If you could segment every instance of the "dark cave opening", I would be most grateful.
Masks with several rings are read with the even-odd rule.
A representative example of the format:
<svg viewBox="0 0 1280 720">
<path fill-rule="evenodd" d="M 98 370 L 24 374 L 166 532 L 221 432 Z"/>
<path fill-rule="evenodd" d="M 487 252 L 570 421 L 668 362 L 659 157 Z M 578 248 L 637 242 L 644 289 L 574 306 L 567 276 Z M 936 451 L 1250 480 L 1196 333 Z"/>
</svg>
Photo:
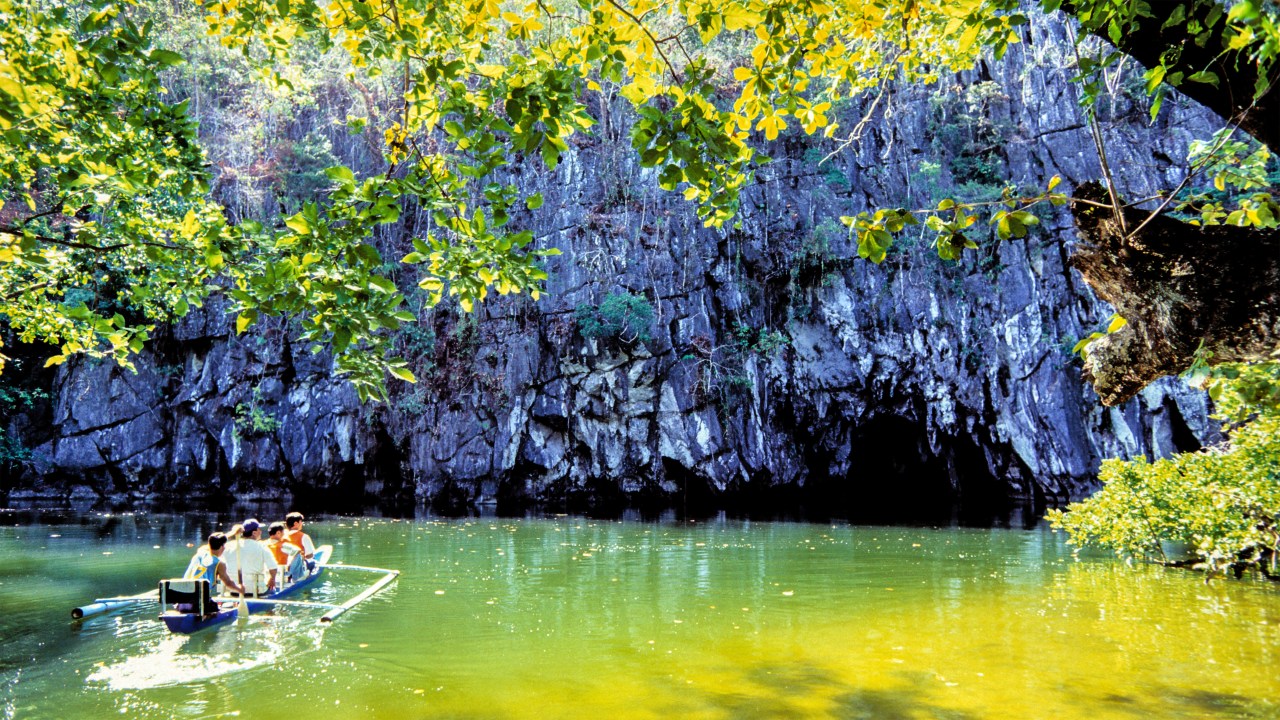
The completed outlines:
<svg viewBox="0 0 1280 720">
<path fill-rule="evenodd" d="M 1172 441 L 1177 452 L 1183 453 L 1199 451 L 1203 445 L 1189 426 L 1180 409 L 1172 398 L 1167 398 L 1164 406 L 1170 420 Z"/>
<path fill-rule="evenodd" d="M 816 445 L 810 460 L 811 476 L 805 495 L 806 510 L 844 518 L 856 524 L 993 525 L 1007 521 L 1012 506 L 1005 485 L 990 473 L 981 448 L 970 438 L 948 438 L 937 453 L 930 448 L 925 430 L 920 424 L 903 417 L 883 416 L 864 423 L 850 432 L 847 472 L 840 474 L 822 473 L 831 466 L 834 453 L 827 442 Z"/>
</svg>

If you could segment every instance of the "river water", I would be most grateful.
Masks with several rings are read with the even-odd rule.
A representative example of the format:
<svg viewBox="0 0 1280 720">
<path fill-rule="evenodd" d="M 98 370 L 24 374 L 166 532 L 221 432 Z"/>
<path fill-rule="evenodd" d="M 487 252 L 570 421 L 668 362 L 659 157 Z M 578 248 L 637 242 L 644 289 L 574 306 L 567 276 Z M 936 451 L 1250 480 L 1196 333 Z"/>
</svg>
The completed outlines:
<svg viewBox="0 0 1280 720">
<path fill-rule="evenodd" d="M 1206 585 L 1198 574 L 1094 558 L 1074 560 L 1062 537 L 1047 530 L 930 529 L 722 520 L 691 522 L 602 521 L 581 518 L 432 520 L 330 518 L 307 525 L 316 542 L 333 544 L 339 562 L 401 569 L 400 581 L 329 626 L 318 625 L 318 611 L 293 607 L 189 637 L 168 635 L 150 603 L 127 612 L 72 622 L 68 611 L 91 598 L 145 590 L 184 568 L 194 542 L 214 528 L 213 517 L 162 515 L 0 515 L 0 717 L 9 718 L 598 718 L 1276 718 L 1280 709 L 1280 590 L 1261 582 L 1217 580 Z M 336 602 L 353 595 L 376 576 L 336 570 L 307 599 Z"/>
</svg>

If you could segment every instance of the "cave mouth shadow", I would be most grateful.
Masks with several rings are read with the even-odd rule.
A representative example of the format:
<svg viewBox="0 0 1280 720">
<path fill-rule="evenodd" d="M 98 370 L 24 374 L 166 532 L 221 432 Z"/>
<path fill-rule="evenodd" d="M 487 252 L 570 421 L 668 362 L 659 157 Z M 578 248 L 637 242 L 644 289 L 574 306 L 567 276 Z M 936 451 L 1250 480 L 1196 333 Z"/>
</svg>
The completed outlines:
<svg viewBox="0 0 1280 720">
<path fill-rule="evenodd" d="M 861 424 L 851 432 L 847 450 L 847 473 L 823 475 L 818 469 L 833 466 L 834 453 L 821 442 L 811 446 L 809 466 L 814 473 L 804 492 L 804 505 L 809 508 L 821 508 L 832 516 L 840 516 L 854 524 L 995 527 L 1033 527 L 1043 513 L 1035 498 L 1010 493 L 1010 485 L 991 473 L 984 452 L 975 440 L 963 437 L 942 439 L 937 450 L 932 449 L 923 425 L 898 416 L 882 416 Z"/>
</svg>

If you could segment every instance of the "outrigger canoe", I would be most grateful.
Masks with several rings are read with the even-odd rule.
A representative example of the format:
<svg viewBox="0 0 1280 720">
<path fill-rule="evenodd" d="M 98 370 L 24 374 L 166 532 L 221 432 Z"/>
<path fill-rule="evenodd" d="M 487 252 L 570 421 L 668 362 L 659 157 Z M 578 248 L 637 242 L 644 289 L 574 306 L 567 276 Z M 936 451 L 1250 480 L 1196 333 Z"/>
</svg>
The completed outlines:
<svg viewBox="0 0 1280 720">
<path fill-rule="evenodd" d="M 333 547 L 325 545 L 318 548 L 315 555 L 315 567 L 302 579 L 265 595 L 243 599 L 248 613 L 261 612 L 277 605 L 323 608 L 326 612 L 320 619 L 320 624 L 327 624 L 398 579 L 399 571 L 382 568 L 330 563 Z M 212 597 L 208 580 L 162 580 L 160 589 L 134 595 L 97 598 L 92 603 L 72 609 L 72 617 L 77 620 L 121 609 L 132 605 L 160 600 L 163 611 L 160 618 L 171 632 L 189 634 L 224 624 L 239 617 L 240 597 Z M 342 604 L 319 603 L 287 599 L 316 582 L 325 570 L 347 570 L 382 574 L 380 578 L 364 590 Z M 189 603 L 207 612 L 183 612 L 174 607 L 174 603 Z"/>
<path fill-rule="evenodd" d="M 197 612 L 183 612 L 168 606 L 159 617 L 172 633 L 190 634 L 235 620 L 239 617 L 239 598 L 217 598 L 217 612 L 203 615 Z M 246 598 L 245 603 L 250 614 L 264 611 L 282 603 L 284 599 L 299 592 L 317 581 L 327 565 L 334 548 L 328 544 L 318 547 L 314 556 L 315 565 L 306 576 L 294 582 L 259 597 Z M 317 603 L 316 606 L 331 607 Z"/>
</svg>

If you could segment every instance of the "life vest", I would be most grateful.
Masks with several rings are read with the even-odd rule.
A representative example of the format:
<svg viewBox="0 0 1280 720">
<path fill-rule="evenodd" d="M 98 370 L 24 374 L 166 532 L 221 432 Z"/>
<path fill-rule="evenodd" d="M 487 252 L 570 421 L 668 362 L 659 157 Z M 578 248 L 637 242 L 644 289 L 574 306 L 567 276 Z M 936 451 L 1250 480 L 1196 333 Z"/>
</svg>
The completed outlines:
<svg viewBox="0 0 1280 720">
<path fill-rule="evenodd" d="M 292 545 L 298 549 L 301 553 L 305 553 L 306 549 L 304 542 L 304 538 L 310 539 L 302 530 L 296 530 L 292 531 L 286 530 L 284 534 L 283 542 Z"/>
<path fill-rule="evenodd" d="M 288 555 L 284 550 L 282 546 L 284 542 L 283 540 L 278 541 L 272 540 L 268 540 L 265 544 L 270 551 L 277 565 L 287 565 L 289 561 Z"/>
<path fill-rule="evenodd" d="M 185 579 L 206 579 L 212 584 L 217 583 L 217 568 L 221 560 L 217 557 L 205 546 L 200 549 L 192 559 L 184 575 Z"/>
</svg>

